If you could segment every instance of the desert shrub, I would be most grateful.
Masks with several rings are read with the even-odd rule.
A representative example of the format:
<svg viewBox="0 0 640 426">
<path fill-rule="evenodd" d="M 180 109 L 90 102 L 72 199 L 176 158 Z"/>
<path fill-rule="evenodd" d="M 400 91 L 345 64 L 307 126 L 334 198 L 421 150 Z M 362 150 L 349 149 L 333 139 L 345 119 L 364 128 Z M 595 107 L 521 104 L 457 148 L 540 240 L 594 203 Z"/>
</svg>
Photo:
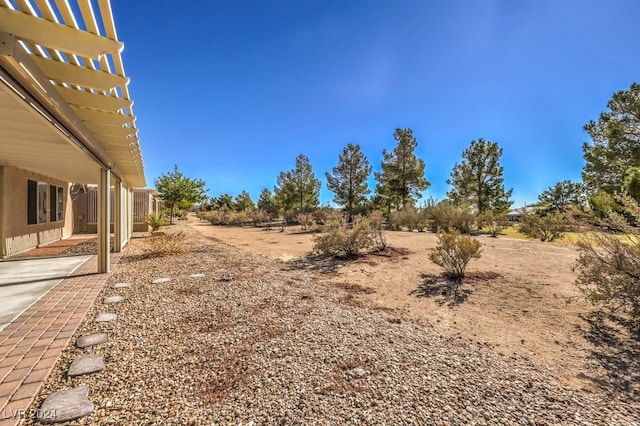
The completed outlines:
<svg viewBox="0 0 640 426">
<path fill-rule="evenodd" d="M 310 213 L 299 213 L 296 218 L 297 221 L 300 225 L 302 230 L 306 230 L 312 227 L 314 223 L 314 218 L 312 214 Z"/>
<path fill-rule="evenodd" d="M 508 227 L 510 223 L 506 214 L 497 214 L 491 211 L 487 211 L 477 217 L 478 226 L 485 230 L 489 232 L 492 237 L 497 237 L 504 229 Z"/>
<path fill-rule="evenodd" d="M 183 243 L 185 239 L 184 233 L 180 232 L 178 233 L 170 233 L 172 234 L 158 233 L 154 234 L 144 241 L 148 244 L 142 249 L 144 257 L 160 257 L 162 256 L 178 254 L 183 252 Z"/>
<path fill-rule="evenodd" d="M 570 228 L 570 220 L 567 215 L 559 212 L 552 212 L 543 216 L 535 213 L 523 213 L 520 218 L 520 224 L 519 228 L 520 232 L 530 237 L 539 239 L 544 242 L 551 242 L 563 236 L 566 231 Z"/>
<path fill-rule="evenodd" d="M 228 218 L 227 224 L 233 226 L 243 226 L 252 222 L 252 218 L 249 212 L 243 211 L 238 212 L 233 212 L 229 213 Z"/>
<path fill-rule="evenodd" d="M 384 231 L 385 221 L 384 215 L 381 211 L 377 210 L 370 213 L 368 217 L 372 232 L 374 245 L 379 251 L 385 250 L 388 246 L 388 245 Z"/>
<path fill-rule="evenodd" d="M 155 213 L 151 213 L 148 217 L 146 223 L 150 226 L 151 226 L 153 232 L 157 231 L 161 226 L 164 226 L 168 224 L 163 214 L 156 215 Z"/>
<path fill-rule="evenodd" d="M 337 210 L 331 207 L 327 206 L 323 206 L 313 212 L 313 219 L 316 224 L 323 225 L 329 221 L 333 216 L 341 214 Z"/>
<path fill-rule="evenodd" d="M 259 209 L 252 211 L 252 215 L 253 221 L 255 226 L 261 226 L 261 225 L 270 223 L 272 219 L 268 212 L 265 210 Z"/>
<path fill-rule="evenodd" d="M 464 234 L 470 234 L 475 224 L 476 220 L 475 216 L 468 208 L 461 206 L 457 206 L 448 201 L 443 201 L 436 204 L 429 205 L 425 209 L 425 214 L 428 221 L 428 229 L 433 232 L 438 232 L 444 230 L 454 229 Z"/>
<path fill-rule="evenodd" d="M 445 275 L 454 280 L 461 281 L 464 275 L 467 266 L 471 259 L 476 258 L 480 258 L 481 250 L 481 243 L 467 235 L 461 235 L 456 229 L 449 232 L 438 234 L 438 245 L 429 251 L 429 259 L 445 269 Z"/>
<path fill-rule="evenodd" d="M 640 319 L 640 231 L 635 227 L 629 225 L 626 218 L 615 212 L 609 214 L 609 218 L 603 220 L 602 225 L 608 228 L 621 230 L 625 233 L 621 235 L 593 231 L 586 234 L 578 243 L 580 253 L 573 270 L 579 272 L 575 283 L 579 289 L 594 305 L 600 305 L 607 308 L 611 311 L 622 311 L 635 320 L 637 326 Z M 640 221 L 640 207 L 636 201 L 626 195 L 617 198 L 623 206 L 626 213 Z M 640 326 L 637 330 L 640 338 Z"/>
<path fill-rule="evenodd" d="M 425 210 L 423 209 L 417 209 L 412 206 L 407 206 L 401 211 L 394 212 L 389 215 L 389 222 L 391 229 L 398 230 L 402 228 L 406 228 L 410 231 L 415 230 L 422 232 L 427 228 L 428 223 Z"/>
<path fill-rule="evenodd" d="M 209 211 L 205 216 L 206 220 L 207 220 L 213 225 L 229 225 L 229 211 L 225 209 L 219 209 L 217 210 Z"/>
<path fill-rule="evenodd" d="M 368 218 L 359 216 L 354 219 L 351 227 L 349 227 L 343 217 L 334 217 L 329 219 L 322 229 L 322 234 L 314 238 L 313 252 L 317 254 L 340 257 L 351 257 L 357 255 L 363 250 L 373 246 L 374 244 L 374 235 Z"/>
</svg>

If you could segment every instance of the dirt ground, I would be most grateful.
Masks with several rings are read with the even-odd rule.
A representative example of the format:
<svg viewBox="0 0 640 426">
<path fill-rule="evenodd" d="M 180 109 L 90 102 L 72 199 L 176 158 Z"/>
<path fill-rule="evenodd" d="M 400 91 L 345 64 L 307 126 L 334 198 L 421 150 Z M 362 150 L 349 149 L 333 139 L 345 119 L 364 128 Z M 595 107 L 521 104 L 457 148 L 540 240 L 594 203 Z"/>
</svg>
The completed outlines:
<svg viewBox="0 0 640 426">
<path fill-rule="evenodd" d="M 593 308 L 580 296 L 574 285 L 575 275 L 572 268 L 578 253 L 573 245 L 479 236 L 482 243 L 482 257 L 471 262 L 462 286 L 463 296 L 457 301 L 445 295 L 446 282 L 439 277 L 443 270 L 428 259 L 427 250 L 436 246 L 437 236 L 431 233 L 405 232 L 386 232 L 390 250 L 348 261 L 327 260 L 310 257 L 314 234 L 302 231 L 295 225 L 282 232 L 278 229 L 218 227 L 191 217 L 190 224 L 204 235 L 257 254 L 279 259 L 293 267 L 307 268 L 321 274 L 329 274 L 331 281 L 339 287 L 355 290 L 354 302 L 397 312 L 400 317 L 419 321 L 446 336 L 470 340 L 506 356 L 522 356 L 549 372 L 566 384 L 585 390 L 620 391 L 638 395 L 640 379 L 640 347 L 623 328 L 593 315 Z"/>
</svg>

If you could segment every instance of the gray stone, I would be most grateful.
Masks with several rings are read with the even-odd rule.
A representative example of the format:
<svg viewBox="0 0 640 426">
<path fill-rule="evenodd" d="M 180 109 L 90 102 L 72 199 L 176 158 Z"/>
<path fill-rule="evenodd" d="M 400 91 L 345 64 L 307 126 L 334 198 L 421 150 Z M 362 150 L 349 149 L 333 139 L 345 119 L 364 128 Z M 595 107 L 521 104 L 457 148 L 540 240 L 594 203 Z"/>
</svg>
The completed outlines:
<svg viewBox="0 0 640 426">
<path fill-rule="evenodd" d="M 76 340 L 76 346 L 79 348 L 84 348 L 88 347 L 102 343 L 106 341 L 108 337 L 106 333 L 98 333 L 82 336 Z"/>
<path fill-rule="evenodd" d="M 102 355 L 90 354 L 92 355 L 86 355 L 75 359 L 70 366 L 67 373 L 68 376 L 73 377 L 92 373 L 101 371 L 105 369 L 104 361 Z"/>
<path fill-rule="evenodd" d="M 152 281 L 153 284 L 159 284 L 168 282 L 172 279 L 168 278 L 159 278 Z"/>
<path fill-rule="evenodd" d="M 121 283 L 117 283 L 112 286 L 114 289 L 125 288 L 129 288 L 132 286 L 131 283 L 127 283 L 123 282 Z"/>
<path fill-rule="evenodd" d="M 366 375 L 366 371 L 363 369 L 358 367 L 351 370 L 353 374 L 354 375 L 358 377 L 363 377 Z"/>
<path fill-rule="evenodd" d="M 108 322 L 117 319 L 117 314 L 113 313 L 100 313 L 95 317 L 94 322 Z"/>
<path fill-rule="evenodd" d="M 37 417 L 40 422 L 47 424 L 68 422 L 88 415 L 92 413 L 94 409 L 94 405 L 88 398 L 89 388 L 83 385 L 82 387 L 74 388 L 64 391 L 55 392 L 47 397 L 40 408 L 37 412 Z"/>
<path fill-rule="evenodd" d="M 191 274 L 190 277 L 194 278 L 198 278 L 205 277 L 205 274 L 201 273 L 194 273 L 196 274 Z"/>
<path fill-rule="evenodd" d="M 118 303 L 124 300 L 124 297 L 120 296 L 109 296 L 111 297 L 106 297 L 103 299 L 103 303 L 105 304 L 109 304 Z"/>
</svg>

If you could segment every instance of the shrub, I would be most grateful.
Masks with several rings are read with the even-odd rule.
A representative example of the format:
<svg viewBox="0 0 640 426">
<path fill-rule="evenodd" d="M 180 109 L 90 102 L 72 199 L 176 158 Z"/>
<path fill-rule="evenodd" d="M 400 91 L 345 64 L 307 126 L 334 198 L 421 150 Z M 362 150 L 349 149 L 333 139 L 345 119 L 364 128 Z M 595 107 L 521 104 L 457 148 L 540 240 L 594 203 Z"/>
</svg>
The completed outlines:
<svg viewBox="0 0 640 426">
<path fill-rule="evenodd" d="M 491 211 L 486 211 L 477 218 L 478 226 L 488 231 L 492 237 L 497 237 L 503 230 L 509 226 L 509 222 L 508 217 L 504 214 L 497 214 Z"/>
<path fill-rule="evenodd" d="M 249 213 L 243 211 L 238 212 L 231 212 L 228 216 L 227 224 L 233 226 L 244 226 L 252 222 L 252 218 Z"/>
<path fill-rule="evenodd" d="M 257 226 L 270 223 L 272 219 L 269 214 L 266 210 L 259 209 L 253 211 L 252 214 L 254 225 Z"/>
<path fill-rule="evenodd" d="M 229 225 L 229 212 L 225 209 L 219 209 L 208 212 L 205 216 L 206 220 L 207 220 L 213 225 Z"/>
<path fill-rule="evenodd" d="M 156 215 L 155 213 L 151 213 L 148 217 L 146 223 L 152 228 L 152 232 L 154 232 L 158 230 L 161 226 L 163 226 L 167 225 L 167 222 L 162 214 Z"/>
<path fill-rule="evenodd" d="M 595 305 L 601 305 L 614 312 L 620 310 L 628 315 L 636 321 L 640 320 L 640 230 L 628 224 L 624 217 L 616 213 L 610 213 L 609 218 L 602 221 L 601 225 L 611 229 L 620 229 L 624 232 L 622 236 L 593 231 L 587 234 L 578 243 L 580 254 L 573 269 L 579 273 L 575 283 L 582 293 Z M 637 220 L 640 220 L 640 207 L 636 201 L 627 196 L 621 196 L 617 198 L 624 207 L 625 212 Z"/>
<path fill-rule="evenodd" d="M 544 242 L 545 241 L 550 242 L 562 237 L 570 226 L 570 218 L 565 214 L 557 212 L 553 212 L 543 216 L 537 214 L 525 213 L 520 216 L 520 222 L 519 231 L 530 237 L 539 239 Z"/>
<path fill-rule="evenodd" d="M 159 233 L 152 236 L 145 240 L 147 246 L 143 248 L 143 255 L 147 257 L 157 257 L 182 253 L 183 251 L 183 243 L 185 239 L 184 233 L 180 232 L 171 234 Z"/>
<path fill-rule="evenodd" d="M 407 206 L 404 210 L 391 213 L 389 219 L 391 229 L 398 230 L 402 228 L 405 228 L 411 231 L 415 229 L 421 232 L 427 228 L 428 223 L 425 211 L 423 210 L 419 210 L 412 206 Z"/>
<path fill-rule="evenodd" d="M 361 251 L 374 245 L 374 235 L 369 220 L 365 217 L 359 217 L 354 218 L 351 228 L 346 224 L 343 217 L 336 217 L 330 218 L 323 228 L 323 233 L 314 238 L 313 253 L 339 257 L 351 257 L 359 254 Z"/>
<path fill-rule="evenodd" d="M 477 240 L 465 235 L 461 235 L 457 230 L 451 230 L 450 232 L 444 233 L 438 235 L 438 245 L 429 251 L 429 259 L 445 269 L 445 275 L 456 281 L 461 281 L 464 275 L 467 266 L 471 259 L 476 258 L 480 258 L 481 250 L 481 243 Z"/>
<path fill-rule="evenodd" d="M 448 201 L 443 201 L 436 204 L 430 205 L 425 208 L 425 214 L 428 221 L 429 230 L 433 232 L 438 232 L 444 230 L 454 229 L 464 234 L 470 234 L 474 226 L 476 220 L 474 215 L 468 208 L 455 205 Z"/>
<path fill-rule="evenodd" d="M 313 226 L 314 222 L 314 218 L 312 214 L 310 213 L 299 213 L 296 218 L 297 222 L 301 225 L 301 230 L 306 230 Z"/>
<path fill-rule="evenodd" d="M 371 227 L 374 241 L 374 245 L 377 249 L 381 251 L 386 249 L 388 245 L 384 231 L 384 227 L 385 221 L 384 215 L 381 211 L 377 210 L 371 213 L 368 217 Z"/>
</svg>

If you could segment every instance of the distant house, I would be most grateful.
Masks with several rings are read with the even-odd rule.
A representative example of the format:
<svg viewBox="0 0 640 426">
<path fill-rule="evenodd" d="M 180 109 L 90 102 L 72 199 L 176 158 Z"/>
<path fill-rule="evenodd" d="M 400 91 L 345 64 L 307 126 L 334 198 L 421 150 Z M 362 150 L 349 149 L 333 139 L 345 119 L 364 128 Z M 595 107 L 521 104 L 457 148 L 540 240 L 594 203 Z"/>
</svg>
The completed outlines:
<svg viewBox="0 0 640 426">
<path fill-rule="evenodd" d="M 510 222 L 519 222 L 520 218 L 521 217 L 523 213 L 531 213 L 534 211 L 533 207 L 529 207 L 525 206 L 520 208 L 514 209 L 512 210 L 507 213 L 507 217 Z"/>
<path fill-rule="evenodd" d="M 72 181 L 96 185 L 96 230 L 98 234 L 98 273 L 110 270 L 109 238 L 111 221 L 113 225 L 114 250 L 119 251 L 128 240 L 133 229 L 134 188 L 146 186 L 143 163 L 128 90 L 129 78 L 125 77 L 121 54 L 124 45 L 118 40 L 109 1 L 89 0 L 72 4 L 51 0 L 38 0 L 36 9 L 31 2 L 16 1 L 0 3 L 0 257 L 5 257 L 70 235 L 74 228 L 72 205 Z"/>
</svg>

